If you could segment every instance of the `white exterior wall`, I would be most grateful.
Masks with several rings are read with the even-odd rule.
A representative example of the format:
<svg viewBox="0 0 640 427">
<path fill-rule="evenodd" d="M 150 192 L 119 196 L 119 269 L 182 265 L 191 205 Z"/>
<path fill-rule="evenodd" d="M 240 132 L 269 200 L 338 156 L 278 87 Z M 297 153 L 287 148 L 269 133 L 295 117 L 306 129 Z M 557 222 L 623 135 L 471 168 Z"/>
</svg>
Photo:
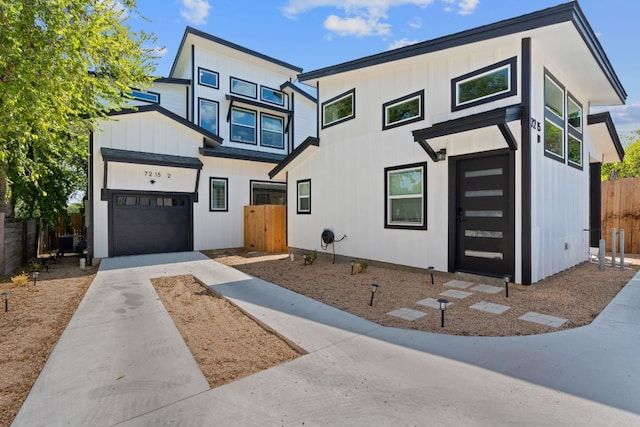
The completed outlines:
<svg viewBox="0 0 640 427">
<path fill-rule="evenodd" d="M 441 52 L 365 68 L 320 79 L 319 104 L 355 87 L 356 119 L 320 130 L 320 148 L 306 161 L 289 170 L 288 217 L 290 246 L 311 250 L 320 248 L 320 234 L 324 228 L 331 228 L 338 239 L 345 233 L 348 238 L 334 245 L 337 254 L 423 268 L 432 265 L 437 269 L 446 271 L 448 267 L 448 204 L 449 190 L 447 162 L 434 163 L 414 140 L 411 131 L 428 127 L 437 123 L 521 102 L 519 95 L 452 113 L 450 97 L 450 79 L 521 54 L 519 41 L 508 48 L 497 48 L 496 41 L 463 47 L 451 52 Z M 427 230 L 408 230 L 388 229 L 384 227 L 384 168 L 427 161 Z M 446 147 L 448 156 L 506 148 L 507 144 L 496 127 L 429 140 L 435 150 Z M 422 89 L 425 89 L 425 120 L 382 131 L 382 104 Z M 296 215 L 296 181 L 311 178 L 311 215 Z M 520 123 L 511 123 L 511 128 L 517 139 L 520 134 Z"/>
<path fill-rule="evenodd" d="M 545 68 L 583 105 L 583 170 L 567 165 L 565 148 L 565 161 L 561 162 L 544 155 L 544 131 L 537 132 L 532 129 L 531 155 L 532 219 L 532 279 L 533 283 L 587 260 L 589 245 L 589 233 L 583 230 L 589 229 L 589 157 L 599 158 L 600 154 L 596 152 L 595 145 L 589 138 L 586 124 L 587 120 L 589 100 L 585 98 L 586 89 L 572 84 L 574 80 L 558 59 L 548 56 L 534 44 L 532 66 L 531 117 L 544 125 L 544 84 Z M 536 142 L 539 134 L 542 142 Z"/>
<path fill-rule="evenodd" d="M 194 250 L 216 249 L 244 246 L 244 206 L 250 205 L 250 180 L 269 181 L 268 171 L 273 168 L 273 164 L 251 162 L 238 160 L 209 157 L 200 157 L 204 165 L 200 177 L 200 185 L 198 191 L 198 202 L 194 204 Z M 228 178 L 228 212 L 209 211 L 210 201 L 209 178 Z"/>
<path fill-rule="evenodd" d="M 317 137 L 317 121 L 316 117 L 317 111 L 317 104 L 300 94 L 294 94 L 294 120 L 293 124 L 294 134 L 294 149 L 303 142 L 308 137 Z"/>
</svg>

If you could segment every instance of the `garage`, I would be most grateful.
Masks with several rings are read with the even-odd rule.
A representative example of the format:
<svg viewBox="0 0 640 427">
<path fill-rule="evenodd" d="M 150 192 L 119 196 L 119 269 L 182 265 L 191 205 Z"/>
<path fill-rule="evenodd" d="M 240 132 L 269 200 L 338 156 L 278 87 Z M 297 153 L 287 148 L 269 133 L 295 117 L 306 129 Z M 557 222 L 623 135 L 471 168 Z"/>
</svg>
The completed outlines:
<svg viewBox="0 0 640 427">
<path fill-rule="evenodd" d="M 192 250 L 193 245 L 191 219 L 192 215 L 192 197 L 188 195 L 182 195 L 155 193 L 113 193 L 110 205 L 110 256 L 117 256 L 160 253 L 187 251 Z"/>
</svg>

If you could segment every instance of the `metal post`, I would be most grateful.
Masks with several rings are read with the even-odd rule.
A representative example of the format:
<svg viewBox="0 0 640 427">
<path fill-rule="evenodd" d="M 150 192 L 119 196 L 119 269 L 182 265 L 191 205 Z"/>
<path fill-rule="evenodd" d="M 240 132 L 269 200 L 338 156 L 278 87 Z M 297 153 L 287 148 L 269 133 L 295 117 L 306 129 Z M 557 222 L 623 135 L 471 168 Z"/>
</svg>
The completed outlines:
<svg viewBox="0 0 640 427">
<path fill-rule="evenodd" d="M 599 260 L 599 271 L 605 271 L 605 240 L 600 238 L 599 243 L 599 252 L 598 256 Z"/>
<path fill-rule="evenodd" d="M 623 271 L 624 269 L 624 229 L 621 229 L 619 233 L 620 239 L 619 249 L 620 257 L 620 270 Z"/>
<path fill-rule="evenodd" d="M 612 240 L 611 247 L 612 258 L 611 265 L 613 267 L 615 267 L 616 261 L 616 241 L 617 243 L 616 234 L 616 228 L 612 228 L 612 237 L 611 242 Z"/>
</svg>

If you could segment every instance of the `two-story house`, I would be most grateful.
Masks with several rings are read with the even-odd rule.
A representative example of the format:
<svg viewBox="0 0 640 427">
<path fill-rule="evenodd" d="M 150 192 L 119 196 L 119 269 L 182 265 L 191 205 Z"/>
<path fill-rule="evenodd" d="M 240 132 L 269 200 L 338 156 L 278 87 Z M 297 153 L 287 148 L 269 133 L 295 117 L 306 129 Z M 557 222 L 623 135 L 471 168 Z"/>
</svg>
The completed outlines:
<svg viewBox="0 0 640 427">
<path fill-rule="evenodd" d="M 599 186 L 601 163 L 621 161 L 624 153 L 608 113 L 591 114 L 593 108 L 624 104 L 627 95 L 603 49 L 577 2 L 570 2 L 530 14 L 298 75 L 300 81 L 317 88 L 319 137 L 307 140 L 269 173 L 273 179 L 288 181 L 288 244 L 292 250 L 324 250 L 349 257 L 450 272 L 461 271 L 501 277 L 508 274 L 516 283 L 531 284 L 588 259 L 591 230 L 600 229 Z M 328 228 L 339 241 L 325 247 L 320 234 Z"/>
<path fill-rule="evenodd" d="M 144 91 L 133 88 L 130 94 L 134 108 L 111 113 L 110 120 L 101 121 L 98 128 L 90 137 L 90 160 L 88 202 L 88 249 L 90 259 L 116 256 L 243 246 L 243 206 L 258 204 L 286 204 L 286 182 L 269 179 L 268 172 L 307 137 L 316 135 L 316 99 L 293 83 L 303 69 L 188 27 L 185 32 L 169 76 L 157 79 L 152 87 Z"/>
</svg>

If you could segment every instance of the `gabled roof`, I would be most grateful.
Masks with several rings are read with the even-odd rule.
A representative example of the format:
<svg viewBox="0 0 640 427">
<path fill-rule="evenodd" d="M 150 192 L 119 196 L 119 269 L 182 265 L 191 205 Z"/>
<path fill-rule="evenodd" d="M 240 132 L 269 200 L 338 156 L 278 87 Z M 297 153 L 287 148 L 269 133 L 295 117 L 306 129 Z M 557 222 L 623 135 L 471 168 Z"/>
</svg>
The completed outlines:
<svg viewBox="0 0 640 427">
<path fill-rule="evenodd" d="M 597 38 L 576 1 L 572 1 L 550 8 L 454 34 L 365 57 L 298 75 L 299 81 L 311 81 L 324 77 L 421 55 L 510 35 L 566 22 L 572 23 L 610 84 L 619 99 L 623 103 L 627 96 L 626 92 L 623 87 Z"/>
<path fill-rule="evenodd" d="M 283 67 L 299 73 L 303 72 L 302 68 L 293 65 L 252 50 L 212 35 L 189 26 L 187 26 L 182 39 L 169 74 L 169 76 L 172 76 L 185 46 L 185 42 L 190 34 L 195 36 L 230 48 Z"/>
<path fill-rule="evenodd" d="M 150 104 L 148 105 L 144 105 L 133 108 L 124 109 L 117 111 L 111 111 L 106 114 L 110 116 L 124 115 L 149 112 L 157 112 L 201 134 L 205 139 L 217 144 L 222 144 L 223 140 L 221 137 L 187 120 L 157 104 Z"/>
</svg>

